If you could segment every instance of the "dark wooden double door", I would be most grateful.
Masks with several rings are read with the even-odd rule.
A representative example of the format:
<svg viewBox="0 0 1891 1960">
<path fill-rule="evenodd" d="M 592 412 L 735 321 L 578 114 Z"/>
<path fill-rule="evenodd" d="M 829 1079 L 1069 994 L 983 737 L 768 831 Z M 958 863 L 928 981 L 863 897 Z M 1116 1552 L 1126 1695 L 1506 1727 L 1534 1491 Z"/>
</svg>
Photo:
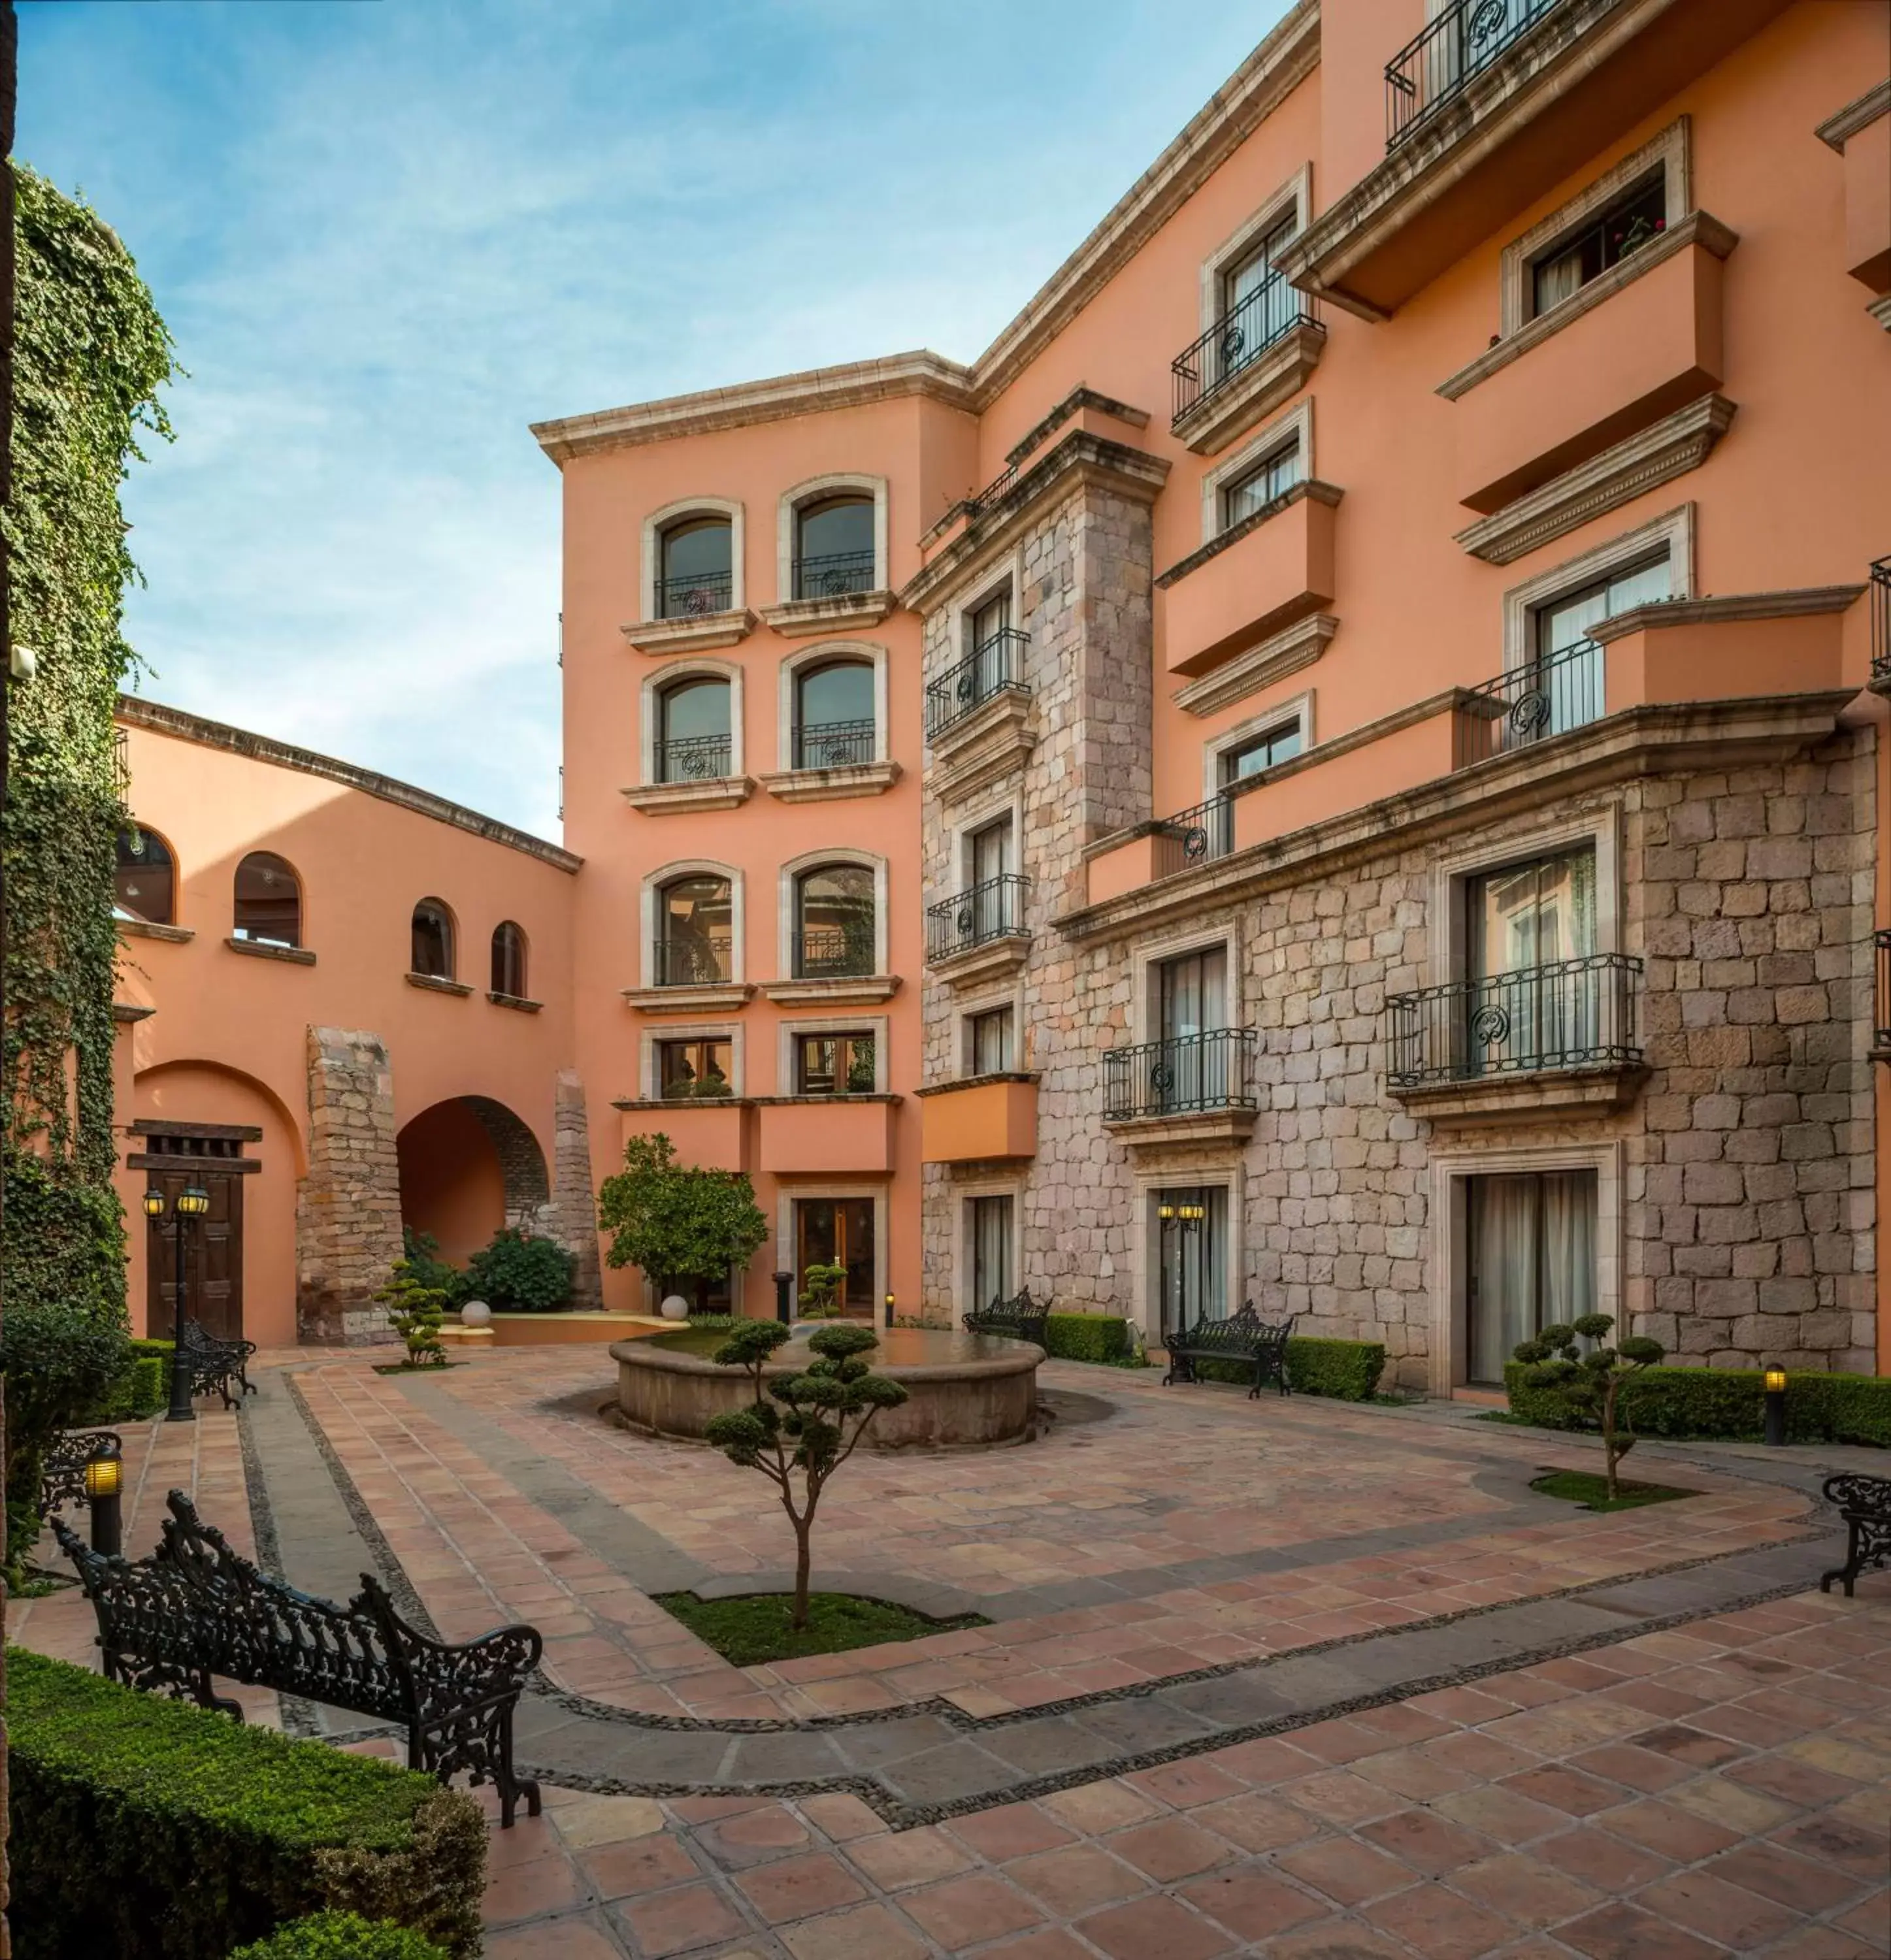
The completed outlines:
<svg viewBox="0 0 1891 1960">
<path fill-rule="evenodd" d="M 210 1209 L 202 1219 L 185 1223 L 185 1315 L 218 1338 L 243 1337 L 243 1176 L 217 1170 L 208 1163 L 193 1163 L 177 1170 L 148 1169 L 147 1188 L 161 1191 L 165 1197 L 165 1214 L 154 1223 L 148 1220 L 148 1331 L 154 1338 L 169 1338 L 174 1325 L 177 1264 L 177 1197 L 193 1184 L 208 1193 Z"/>
</svg>

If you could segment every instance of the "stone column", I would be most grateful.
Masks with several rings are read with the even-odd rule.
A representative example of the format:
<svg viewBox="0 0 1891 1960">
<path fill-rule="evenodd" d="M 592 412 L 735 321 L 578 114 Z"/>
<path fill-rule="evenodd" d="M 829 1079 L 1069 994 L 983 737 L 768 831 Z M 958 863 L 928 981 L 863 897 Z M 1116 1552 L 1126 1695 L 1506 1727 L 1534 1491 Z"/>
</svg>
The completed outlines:
<svg viewBox="0 0 1891 1960">
<path fill-rule="evenodd" d="M 308 1029 L 309 1166 L 298 1192 L 298 1338 L 305 1343 L 356 1345 L 391 1339 L 386 1312 L 374 1299 L 403 1251 L 391 1066 L 385 1043 L 371 1032 L 311 1026 Z"/>
<path fill-rule="evenodd" d="M 554 1160 L 548 1232 L 575 1256 L 571 1304 L 580 1308 L 601 1307 L 602 1298 L 596 1208 L 591 1174 L 587 1112 L 581 1078 L 576 1071 L 561 1071 L 557 1076 L 555 1095 Z"/>
</svg>

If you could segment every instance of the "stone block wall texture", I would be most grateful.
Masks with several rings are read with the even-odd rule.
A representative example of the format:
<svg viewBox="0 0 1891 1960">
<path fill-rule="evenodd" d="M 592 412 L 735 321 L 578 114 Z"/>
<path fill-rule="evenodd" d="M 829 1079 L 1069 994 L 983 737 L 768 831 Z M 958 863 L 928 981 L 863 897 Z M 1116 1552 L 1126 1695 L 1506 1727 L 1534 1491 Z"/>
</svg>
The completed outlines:
<svg viewBox="0 0 1891 1960">
<path fill-rule="evenodd" d="M 298 1337 L 303 1342 L 354 1345 L 392 1339 L 385 1312 L 372 1297 L 385 1283 L 403 1249 L 392 1071 L 386 1045 L 374 1033 L 313 1026 L 307 1032 L 309 1126 L 307 1170 L 298 1192 Z"/>
<path fill-rule="evenodd" d="M 587 1118 L 581 1078 L 575 1071 L 562 1071 L 556 1079 L 554 1153 L 550 1200 L 543 1228 L 575 1256 L 571 1303 L 576 1308 L 596 1308 L 603 1306 L 596 1205 L 593 1194 Z"/>
</svg>

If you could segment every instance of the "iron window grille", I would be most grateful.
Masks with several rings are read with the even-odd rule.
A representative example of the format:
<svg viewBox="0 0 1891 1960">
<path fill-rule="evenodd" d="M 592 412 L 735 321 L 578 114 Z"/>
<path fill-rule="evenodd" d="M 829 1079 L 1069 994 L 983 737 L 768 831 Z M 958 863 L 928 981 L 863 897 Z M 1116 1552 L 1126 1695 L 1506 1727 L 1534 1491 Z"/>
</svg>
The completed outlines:
<svg viewBox="0 0 1891 1960">
<path fill-rule="evenodd" d="M 731 765 L 731 737 L 726 734 L 667 739 L 654 743 L 653 756 L 656 780 L 661 783 L 715 780 L 727 776 Z"/>
<path fill-rule="evenodd" d="M 1602 953 L 1476 978 L 1466 978 L 1389 998 L 1390 1079 L 1396 1087 L 1410 1088 L 1542 1071 L 1630 1066 L 1641 1061 L 1636 1021 L 1635 982 L 1642 969 L 1641 960 L 1617 953 Z"/>
<path fill-rule="evenodd" d="M 658 587 L 659 617 L 667 619 L 704 616 L 731 609 L 732 604 L 732 571 L 665 578 Z"/>
<path fill-rule="evenodd" d="M 986 880 L 927 908 L 928 960 L 948 958 L 997 938 L 1022 934 L 1029 880 L 1020 874 L 1005 873 Z"/>
<path fill-rule="evenodd" d="M 1455 716 L 1454 767 L 1462 768 L 1598 720 L 1606 711 L 1603 648 L 1596 642 L 1585 638 L 1549 654 L 1536 657 L 1469 692 Z"/>
<path fill-rule="evenodd" d="M 1873 562 L 1870 569 L 1871 620 L 1871 671 L 1873 680 L 1891 679 L 1891 555 Z"/>
<path fill-rule="evenodd" d="M 1157 878 L 1189 869 L 1228 855 L 1234 848 L 1234 799 L 1222 793 L 1189 810 L 1160 820 L 1154 832 L 1154 873 Z"/>
<path fill-rule="evenodd" d="M 868 977 L 875 972 L 874 931 L 870 921 L 856 924 L 802 927 L 797 938 L 797 978 Z"/>
<path fill-rule="evenodd" d="M 1172 361 L 1173 393 L 1172 425 L 1217 393 L 1296 327 L 1320 323 L 1316 301 L 1290 285 L 1282 275 L 1275 272 L 1219 319 Z"/>
<path fill-rule="evenodd" d="M 731 934 L 699 934 L 659 940 L 654 947 L 655 983 L 657 986 L 681 986 L 725 982 L 732 978 Z"/>
<path fill-rule="evenodd" d="M 869 592 L 874 587 L 877 555 L 874 549 L 869 549 L 795 558 L 793 567 L 794 594 L 797 600 L 829 598 Z"/>
<path fill-rule="evenodd" d="M 929 740 L 947 730 L 1004 689 L 1030 690 L 1020 677 L 1027 635 L 1017 628 L 1004 628 L 995 633 L 966 657 L 928 682 L 926 688 L 926 732 Z"/>
<path fill-rule="evenodd" d="M 876 759 L 877 730 L 874 718 L 808 724 L 794 730 L 793 765 L 796 769 L 832 768 L 871 764 Z"/>
<path fill-rule="evenodd" d="M 1394 148 L 1437 110 L 1449 101 L 1493 64 L 1533 26 L 1564 3 L 1562 0 L 1454 0 L 1387 62 L 1386 70 L 1388 150 Z"/>
<path fill-rule="evenodd" d="M 1874 931 L 1875 1004 L 1873 1045 L 1881 1050 L 1891 1050 L 1891 928 Z"/>
<path fill-rule="evenodd" d="M 1141 1117 L 1257 1107 L 1253 1074 L 1259 1036 L 1252 1029 L 1215 1030 L 1109 1050 L 1103 1055 L 1105 1121 L 1124 1121 Z"/>
</svg>

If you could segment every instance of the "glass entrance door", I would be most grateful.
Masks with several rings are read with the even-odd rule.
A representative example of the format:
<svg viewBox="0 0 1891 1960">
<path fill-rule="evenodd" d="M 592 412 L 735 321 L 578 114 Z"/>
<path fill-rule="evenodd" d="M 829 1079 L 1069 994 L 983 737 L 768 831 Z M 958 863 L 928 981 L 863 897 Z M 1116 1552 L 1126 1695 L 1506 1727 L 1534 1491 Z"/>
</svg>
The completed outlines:
<svg viewBox="0 0 1891 1960">
<path fill-rule="evenodd" d="M 1151 1195 L 1152 1223 L 1158 1246 L 1159 1294 L 1157 1323 L 1165 1339 L 1170 1331 L 1192 1326 L 1202 1319 L 1218 1320 L 1227 1316 L 1227 1188 L 1218 1186 L 1160 1190 Z"/>
<path fill-rule="evenodd" d="M 1152 1106 L 1159 1109 L 1184 1109 L 1207 1107 L 1226 1100 L 1228 1088 L 1228 1043 L 1202 1039 L 1226 1029 L 1226 948 L 1219 946 L 1161 963 L 1156 1017 L 1160 1042 L 1151 1072 Z"/>
<path fill-rule="evenodd" d="M 1466 1377 L 1472 1383 L 1501 1386 L 1515 1347 L 1551 1324 L 1566 1324 L 1596 1309 L 1597 1175 L 1593 1169 L 1472 1177 L 1467 1181 Z"/>
<path fill-rule="evenodd" d="M 1593 850 L 1587 848 L 1509 867 L 1472 879 L 1466 886 L 1466 972 L 1465 1039 L 1469 1073 L 1571 1064 L 1593 1049 L 1597 1042 L 1601 998 L 1594 972 L 1571 964 L 1591 959 L 1597 952 L 1597 867 Z"/>
<path fill-rule="evenodd" d="M 846 1269 L 839 1303 L 845 1318 L 873 1321 L 875 1293 L 874 1201 L 871 1198 L 803 1199 L 797 1201 L 797 1278 L 804 1276 L 810 1265 L 841 1265 Z"/>
</svg>

